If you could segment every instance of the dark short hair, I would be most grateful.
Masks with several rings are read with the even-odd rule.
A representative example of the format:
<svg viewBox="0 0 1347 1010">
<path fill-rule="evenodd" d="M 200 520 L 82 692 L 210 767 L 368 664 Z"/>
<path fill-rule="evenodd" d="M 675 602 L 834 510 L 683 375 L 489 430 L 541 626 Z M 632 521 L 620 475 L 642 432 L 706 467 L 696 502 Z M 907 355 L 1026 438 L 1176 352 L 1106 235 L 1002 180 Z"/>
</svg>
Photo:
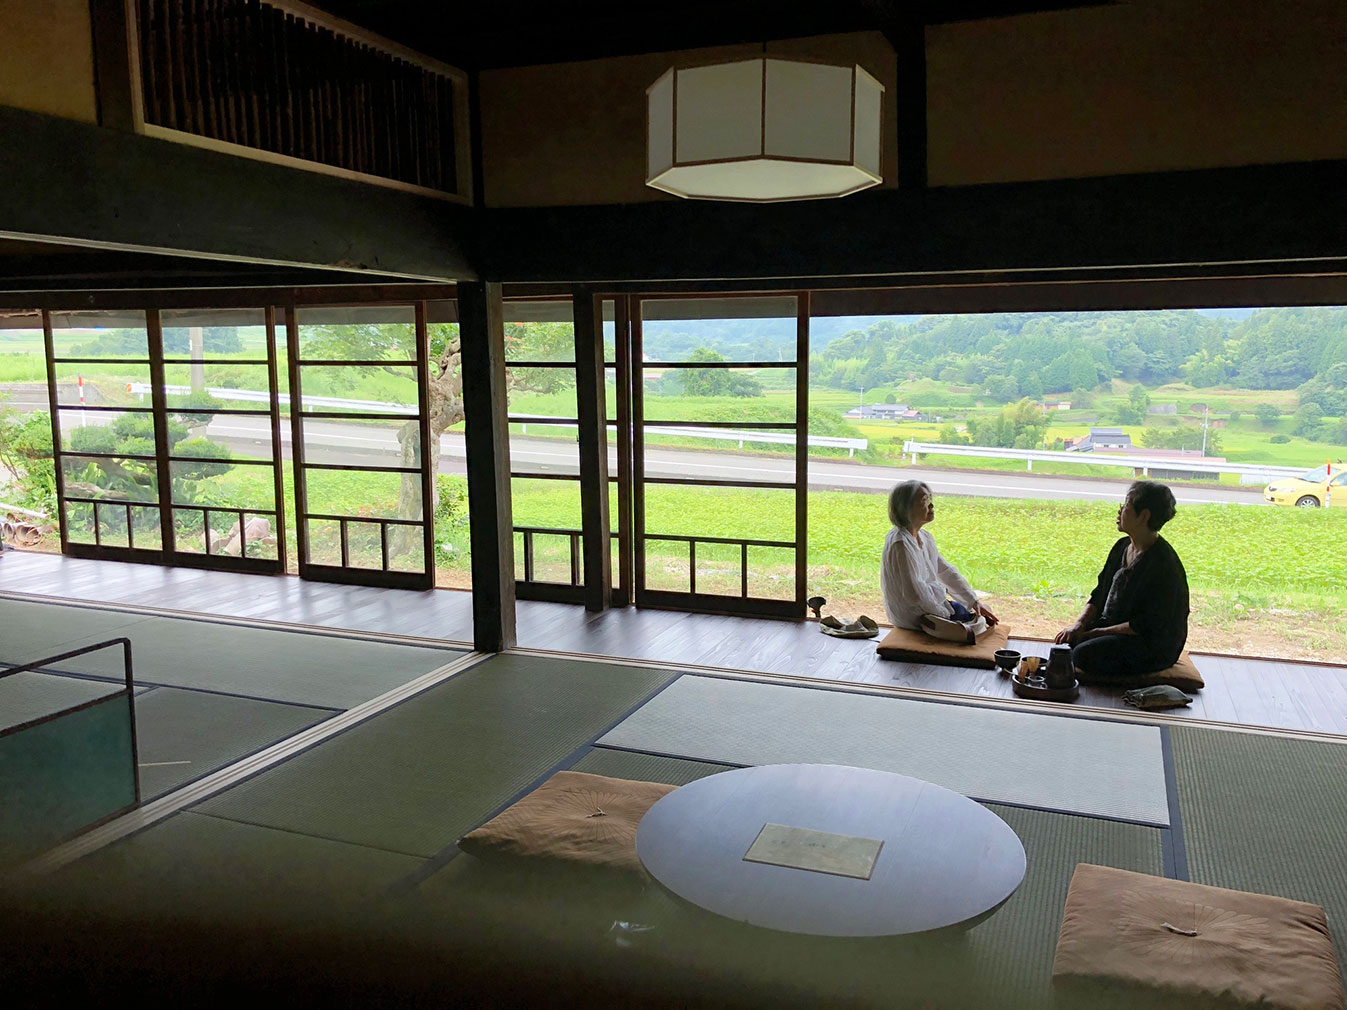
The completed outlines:
<svg viewBox="0 0 1347 1010">
<path fill-rule="evenodd" d="M 1132 483 L 1127 493 L 1134 512 L 1149 510 L 1148 527 L 1153 531 L 1159 531 L 1176 513 L 1176 503 L 1174 495 L 1166 485 L 1155 481 L 1141 480 Z"/>
</svg>

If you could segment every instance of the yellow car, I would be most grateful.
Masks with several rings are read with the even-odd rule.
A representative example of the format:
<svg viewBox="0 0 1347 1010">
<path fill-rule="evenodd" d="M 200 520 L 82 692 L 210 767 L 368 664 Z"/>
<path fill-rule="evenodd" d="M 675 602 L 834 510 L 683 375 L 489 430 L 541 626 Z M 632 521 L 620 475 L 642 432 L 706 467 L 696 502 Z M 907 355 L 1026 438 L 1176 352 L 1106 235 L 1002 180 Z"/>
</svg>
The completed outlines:
<svg viewBox="0 0 1347 1010">
<path fill-rule="evenodd" d="M 1280 479 L 1265 487 L 1264 497 L 1266 502 L 1278 505 L 1306 507 L 1321 507 L 1330 503 L 1335 507 L 1347 507 L 1347 464 L 1333 463 L 1330 480 L 1329 465 L 1324 465 L 1309 471 L 1299 477 Z"/>
</svg>

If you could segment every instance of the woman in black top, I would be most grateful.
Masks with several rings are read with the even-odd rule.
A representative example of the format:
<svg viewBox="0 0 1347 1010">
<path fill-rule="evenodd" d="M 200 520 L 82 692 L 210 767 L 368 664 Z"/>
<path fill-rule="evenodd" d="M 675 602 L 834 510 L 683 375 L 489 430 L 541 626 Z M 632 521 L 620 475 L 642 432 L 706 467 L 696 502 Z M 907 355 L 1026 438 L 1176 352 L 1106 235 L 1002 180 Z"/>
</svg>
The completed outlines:
<svg viewBox="0 0 1347 1010">
<path fill-rule="evenodd" d="M 1174 495 L 1165 485 L 1150 481 L 1136 481 L 1131 486 L 1117 516 L 1117 528 L 1126 535 L 1114 544 L 1084 611 L 1074 624 L 1058 633 L 1056 643 L 1070 643 L 1076 671 L 1099 679 L 1132 677 L 1165 669 L 1177 662 L 1186 641 L 1189 598 L 1185 569 L 1173 548 L 1158 532 L 1176 511 Z"/>
</svg>

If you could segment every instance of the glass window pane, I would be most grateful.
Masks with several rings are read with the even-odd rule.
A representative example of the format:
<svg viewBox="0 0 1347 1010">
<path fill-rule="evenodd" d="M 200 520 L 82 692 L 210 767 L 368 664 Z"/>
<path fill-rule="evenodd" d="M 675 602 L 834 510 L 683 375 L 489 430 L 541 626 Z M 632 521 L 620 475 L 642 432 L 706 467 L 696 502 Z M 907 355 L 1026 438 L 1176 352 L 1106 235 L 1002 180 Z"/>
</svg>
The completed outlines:
<svg viewBox="0 0 1347 1010">
<path fill-rule="evenodd" d="M 157 502 L 157 474 L 154 460 L 121 456 L 106 458 L 62 454 L 61 463 L 65 494 L 69 497 L 80 497 L 124 501 Z"/>
<path fill-rule="evenodd" d="M 420 430 L 418 421 L 360 421 L 349 419 L 322 420 L 315 418 L 305 418 L 303 426 L 305 462 L 353 465 L 420 467 Z"/>
<path fill-rule="evenodd" d="M 81 358 L 149 358 L 148 338 L 144 311 L 139 310 L 51 312 L 53 353 L 56 358 L 76 357 Z"/>
<path fill-rule="evenodd" d="M 784 600 L 795 600 L 795 548 L 770 548 L 749 546 L 748 551 L 748 591 L 750 597 Z"/>
<path fill-rule="evenodd" d="M 262 416 L 175 412 L 169 415 L 167 427 L 172 455 L 200 457 L 221 457 L 233 460 L 254 460 L 269 461 L 273 459 L 270 418 Z M 288 427 L 282 427 L 282 438 L 289 435 Z"/>
<path fill-rule="evenodd" d="M 310 365 L 301 367 L 300 376 L 303 410 L 311 412 L 360 412 L 417 415 L 419 411 L 416 366 L 392 365 L 374 367 Z"/>
<path fill-rule="evenodd" d="M 132 516 L 129 509 L 118 504 L 100 502 L 96 507 L 99 543 L 106 547 L 130 547 L 130 538 L 129 525 L 134 523 L 138 517 Z"/>
<path fill-rule="evenodd" d="M 153 417 L 149 411 L 90 411 L 75 407 L 58 409 L 62 449 L 66 451 L 143 453 L 154 455 L 154 440 Z"/>
<path fill-rule="evenodd" d="M 681 541 L 647 540 L 645 546 L 645 587 L 651 591 L 690 592 L 688 543 Z"/>
<path fill-rule="evenodd" d="M 389 571 L 422 574 L 425 570 L 425 561 L 422 540 L 422 531 L 420 527 L 389 527 L 388 533 L 390 546 L 389 561 Z"/>
<path fill-rule="evenodd" d="M 270 405 L 270 373 L 267 365 L 244 365 L 215 362 L 206 362 L 197 364 L 165 364 L 165 388 L 167 403 L 170 408 L 183 406 L 267 410 Z"/>
<path fill-rule="evenodd" d="M 174 461 L 169 464 L 172 483 L 172 500 L 175 505 L 200 504 L 269 512 L 275 509 L 275 494 L 273 470 L 270 464 L 251 464 L 234 462 Z"/>
<path fill-rule="evenodd" d="M 64 506 L 68 541 L 73 543 L 90 544 L 95 543 L 94 528 L 94 507 L 92 503 L 84 502 L 66 502 Z"/>
<path fill-rule="evenodd" d="M 265 312 L 260 308 L 235 309 L 190 309 L 162 310 L 160 316 L 165 359 L 186 358 L 202 361 L 219 361 L 231 359 L 265 359 L 267 355 Z"/>
<path fill-rule="evenodd" d="M 646 533 L 794 542 L 794 490 L 646 485 Z"/>
<path fill-rule="evenodd" d="M 605 416 L 608 421 L 615 422 L 618 415 L 619 397 L 617 371 L 615 367 L 605 368 Z"/>
<path fill-rule="evenodd" d="M 647 362 L 686 360 L 699 349 L 717 354 L 729 361 L 771 361 L 794 362 L 797 343 L 797 310 L 795 295 L 761 297 L 685 298 L 647 298 L 640 301 L 643 356 Z"/>
<path fill-rule="evenodd" d="M 308 509 L 309 513 L 357 518 L 376 517 L 389 518 L 420 519 L 422 510 L 420 475 L 375 472 L 355 470 L 347 471 L 308 469 L 305 474 L 308 494 Z"/>
<path fill-rule="evenodd" d="M 355 568 L 383 570 L 382 536 L 379 523 L 347 522 L 348 567 Z"/>
<path fill-rule="evenodd" d="M 522 415 L 544 417 L 577 418 L 576 373 L 572 364 L 561 367 L 527 367 L 511 366 L 507 368 L 508 396 L 508 411 L 510 415 Z"/>
<path fill-rule="evenodd" d="M 205 554 L 204 534 L 205 512 L 201 509 L 174 507 L 173 512 L 174 542 L 177 551 L 190 554 Z"/>
<path fill-rule="evenodd" d="M 572 542 L 569 536 L 560 534 L 534 533 L 530 537 L 532 544 L 532 554 L 533 582 L 572 585 Z M 525 538 L 523 534 L 516 534 L 516 564 L 517 578 L 524 579 Z M 576 550 L 580 550 L 580 544 L 576 543 Z"/>
<path fill-rule="evenodd" d="M 307 523 L 308 551 L 308 560 L 310 564 L 329 566 L 341 566 L 341 538 L 340 523 L 334 520 L 309 519 Z"/>
<path fill-rule="evenodd" d="M 415 341 L 415 311 L 411 305 L 308 307 L 297 310 L 299 359 L 305 361 L 340 360 L 362 360 L 414 362 L 416 358 Z"/>
<path fill-rule="evenodd" d="M 760 369 L 715 367 L 700 368 L 661 368 L 656 363 L 648 363 L 643 369 L 643 417 L 649 421 L 716 421 L 732 428 L 735 423 L 766 422 L 794 425 L 796 417 L 795 368 Z"/>
<path fill-rule="evenodd" d="M 697 543 L 695 547 L 696 592 L 700 594 L 720 595 L 737 597 L 741 596 L 742 582 L 742 548 L 737 544 Z"/>
<path fill-rule="evenodd" d="M 515 527 L 524 527 L 581 530 L 582 520 L 579 481 L 517 478 L 511 480 L 512 510 L 512 522 Z"/>
<path fill-rule="evenodd" d="M 528 424 L 510 424 L 509 449 L 511 471 L 558 473 L 579 476 L 579 450 L 577 440 L 577 429 L 574 425 Z"/>
<path fill-rule="evenodd" d="M 95 363 L 58 363 L 54 367 L 57 384 L 57 403 L 63 405 L 151 407 L 149 364 L 108 361 Z"/>
<path fill-rule="evenodd" d="M 503 304 L 506 361 L 539 361 L 574 362 L 575 337 L 570 299 L 551 302 L 524 302 L 508 301 Z"/>
<path fill-rule="evenodd" d="M 644 471 L 647 477 L 733 480 L 749 482 L 795 483 L 794 432 L 695 427 L 691 428 L 670 425 L 645 428 Z"/>
<path fill-rule="evenodd" d="M 40 313 L 11 314 L 0 319 L 0 382 L 34 384 L 30 389 L 15 389 L 11 391 L 7 405 L 23 410 L 47 409 L 48 402 L 46 384 L 45 344 Z"/>
</svg>

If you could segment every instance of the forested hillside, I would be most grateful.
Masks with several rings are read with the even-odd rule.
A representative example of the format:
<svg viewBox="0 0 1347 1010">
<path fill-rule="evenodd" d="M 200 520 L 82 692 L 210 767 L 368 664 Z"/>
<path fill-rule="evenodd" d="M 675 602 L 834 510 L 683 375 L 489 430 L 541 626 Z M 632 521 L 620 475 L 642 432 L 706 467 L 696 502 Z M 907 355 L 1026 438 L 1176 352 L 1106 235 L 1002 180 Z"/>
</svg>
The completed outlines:
<svg viewBox="0 0 1347 1010">
<path fill-rule="evenodd" d="M 1153 386 L 1181 380 L 1198 387 L 1226 385 L 1255 389 L 1292 389 L 1314 380 L 1339 388 L 1342 378 L 1329 370 L 1347 360 L 1347 307 L 1262 309 L 1241 320 L 1190 311 L 1039 313 L 928 316 L 904 325 L 881 321 L 833 340 L 811 358 L 811 384 L 846 389 L 870 388 L 922 377 L 983 387 L 995 398 L 1007 401 L 1094 387 L 1116 377 Z"/>
</svg>

